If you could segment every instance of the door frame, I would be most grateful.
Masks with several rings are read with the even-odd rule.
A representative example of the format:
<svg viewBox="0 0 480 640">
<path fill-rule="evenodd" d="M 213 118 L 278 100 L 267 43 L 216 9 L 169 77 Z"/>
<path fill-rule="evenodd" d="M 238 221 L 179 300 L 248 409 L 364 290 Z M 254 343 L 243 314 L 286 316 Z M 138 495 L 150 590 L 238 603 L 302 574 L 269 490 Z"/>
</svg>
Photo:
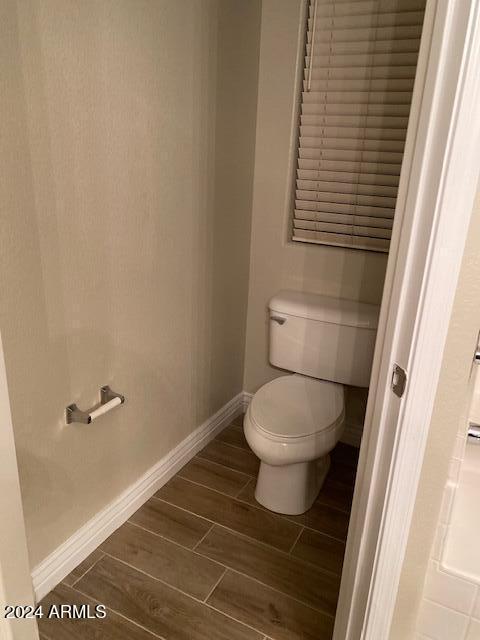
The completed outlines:
<svg viewBox="0 0 480 640">
<path fill-rule="evenodd" d="M 25 526 L 18 473 L 10 406 L 2 343 L 0 334 L 0 516 L 2 520 L 0 527 L 0 637 L 9 640 L 38 640 L 38 631 L 35 619 L 4 619 L 5 605 L 30 606 L 34 604 L 33 589 L 27 549 Z"/>
<path fill-rule="evenodd" d="M 398 198 L 368 402 L 334 634 L 334 640 L 386 640 L 389 636 L 440 371 L 443 352 L 467 234 L 480 173 L 480 0 L 428 0 Z M 394 362 L 406 369 L 408 376 L 405 393 L 400 400 L 390 389 Z"/>
</svg>

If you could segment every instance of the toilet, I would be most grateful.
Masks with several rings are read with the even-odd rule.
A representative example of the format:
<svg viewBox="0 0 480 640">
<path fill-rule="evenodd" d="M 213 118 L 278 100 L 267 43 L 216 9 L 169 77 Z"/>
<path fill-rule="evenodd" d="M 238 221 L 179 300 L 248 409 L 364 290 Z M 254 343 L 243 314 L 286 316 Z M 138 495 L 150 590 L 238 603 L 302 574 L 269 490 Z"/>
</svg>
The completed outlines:
<svg viewBox="0 0 480 640">
<path fill-rule="evenodd" d="M 345 419 L 344 385 L 368 387 L 374 350 L 379 311 L 379 306 L 309 293 L 284 290 L 276 294 L 269 302 L 269 358 L 272 365 L 292 373 L 277 378 L 261 387 L 252 398 L 244 418 L 244 431 L 248 444 L 261 462 L 256 485 L 255 498 L 260 504 L 275 512 L 294 515 L 307 511 L 316 499 L 328 472 L 330 464 L 329 454 L 334 448 L 342 435 Z"/>
</svg>

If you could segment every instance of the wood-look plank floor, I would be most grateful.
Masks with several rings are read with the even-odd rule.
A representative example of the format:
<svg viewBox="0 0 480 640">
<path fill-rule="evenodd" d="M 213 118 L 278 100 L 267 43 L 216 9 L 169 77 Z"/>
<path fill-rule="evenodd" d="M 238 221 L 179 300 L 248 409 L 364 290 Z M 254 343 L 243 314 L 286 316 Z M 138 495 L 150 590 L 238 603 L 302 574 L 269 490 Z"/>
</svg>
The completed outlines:
<svg viewBox="0 0 480 640">
<path fill-rule="evenodd" d="M 98 603 L 107 606 L 107 618 L 77 620 L 45 618 L 38 621 L 42 640 L 150 640 L 156 638 L 166 640 L 331 640 L 357 463 L 357 450 L 340 443 L 332 454 L 331 470 L 317 500 L 310 511 L 300 516 L 285 516 L 270 512 L 255 501 L 254 491 L 259 462 L 246 444 L 240 416 L 196 456 L 43 600 L 44 608 L 62 604 L 87 605 L 92 613 Z"/>
</svg>

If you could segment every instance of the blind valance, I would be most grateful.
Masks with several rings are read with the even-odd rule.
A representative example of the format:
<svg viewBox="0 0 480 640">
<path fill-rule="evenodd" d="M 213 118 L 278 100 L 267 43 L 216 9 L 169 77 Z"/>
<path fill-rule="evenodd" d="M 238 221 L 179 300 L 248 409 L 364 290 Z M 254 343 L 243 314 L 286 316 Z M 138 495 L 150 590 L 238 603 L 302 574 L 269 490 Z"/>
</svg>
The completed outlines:
<svg viewBox="0 0 480 640">
<path fill-rule="evenodd" d="M 298 134 L 297 170 L 293 224 L 293 240 L 387 252 L 389 246 L 422 28 L 425 0 L 309 0 L 304 71 Z"/>
</svg>

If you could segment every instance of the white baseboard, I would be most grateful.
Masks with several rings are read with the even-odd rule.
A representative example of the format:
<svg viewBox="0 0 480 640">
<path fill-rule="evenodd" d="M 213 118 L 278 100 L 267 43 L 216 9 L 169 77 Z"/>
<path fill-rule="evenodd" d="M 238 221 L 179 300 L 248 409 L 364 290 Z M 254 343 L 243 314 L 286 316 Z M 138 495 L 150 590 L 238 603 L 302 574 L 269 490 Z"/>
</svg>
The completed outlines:
<svg viewBox="0 0 480 640">
<path fill-rule="evenodd" d="M 242 408 L 245 412 L 252 399 L 254 394 L 249 392 L 243 391 L 242 396 Z"/>
<path fill-rule="evenodd" d="M 241 392 L 180 443 L 112 502 L 99 512 L 32 570 L 32 581 L 37 602 L 41 599 L 60 582 L 81 562 L 101 544 L 159 489 L 183 466 L 238 415 L 243 412 L 245 405 L 245 393 Z"/>
</svg>

